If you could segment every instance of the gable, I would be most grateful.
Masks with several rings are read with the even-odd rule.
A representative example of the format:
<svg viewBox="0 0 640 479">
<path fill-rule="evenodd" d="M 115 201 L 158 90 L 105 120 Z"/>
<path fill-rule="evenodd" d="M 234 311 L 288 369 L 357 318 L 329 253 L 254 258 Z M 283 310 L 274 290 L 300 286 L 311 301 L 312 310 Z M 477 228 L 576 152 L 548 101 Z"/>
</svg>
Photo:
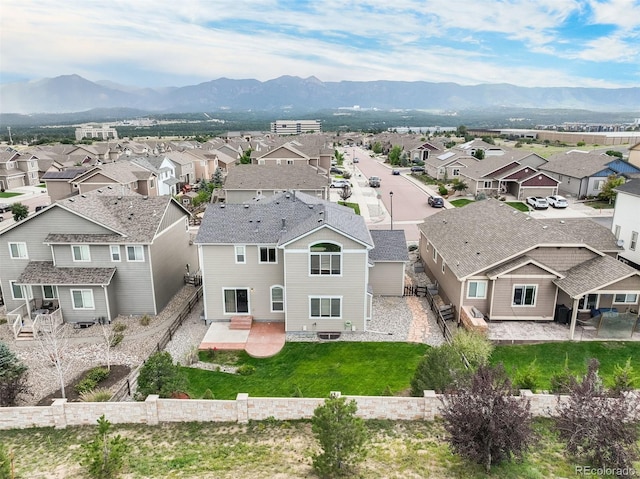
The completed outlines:
<svg viewBox="0 0 640 479">
<path fill-rule="evenodd" d="M 342 245 L 342 249 L 358 249 L 365 250 L 366 246 L 331 228 L 326 225 L 287 244 L 284 248 L 285 250 L 304 249 L 308 249 L 309 245 L 320 242 L 334 242 Z"/>
<path fill-rule="evenodd" d="M 297 152 L 295 152 L 288 148 L 283 146 L 271 151 L 266 154 L 259 157 L 260 158 L 271 158 L 276 159 L 280 158 L 295 159 L 295 158 L 300 159 L 307 159 L 306 157 Z"/>
<path fill-rule="evenodd" d="M 539 172 L 528 179 L 521 181 L 521 185 L 524 186 L 534 187 L 539 186 L 551 186 L 551 187 L 559 185 L 559 181 L 543 173 Z"/>
<path fill-rule="evenodd" d="M 510 163 L 509 164 L 499 168 L 484 175 L 484 177 L 488 177 L 489 176 L 493 177 L 497 177 L 501 175 L 501 174 L 509 171 L 518 166 L 520 166 L 518 162 L 515 161 Z"/>
</svg>

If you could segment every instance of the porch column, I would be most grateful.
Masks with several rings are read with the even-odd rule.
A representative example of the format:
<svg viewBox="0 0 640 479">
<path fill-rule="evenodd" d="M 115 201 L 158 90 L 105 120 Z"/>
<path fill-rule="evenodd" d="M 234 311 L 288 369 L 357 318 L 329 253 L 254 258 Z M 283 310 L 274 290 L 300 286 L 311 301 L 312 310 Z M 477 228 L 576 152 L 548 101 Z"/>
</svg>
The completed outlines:
<svg viewBox="0 0 640 479">
<path fill-rule="evenodd" d="M 576 326 L 578 311 L 579 298 L 574 298 L 573 302 L 572 313 L 571 321 L 570 326 L 570 340 L 574 340 L 575 326 Z"/>
</svg>

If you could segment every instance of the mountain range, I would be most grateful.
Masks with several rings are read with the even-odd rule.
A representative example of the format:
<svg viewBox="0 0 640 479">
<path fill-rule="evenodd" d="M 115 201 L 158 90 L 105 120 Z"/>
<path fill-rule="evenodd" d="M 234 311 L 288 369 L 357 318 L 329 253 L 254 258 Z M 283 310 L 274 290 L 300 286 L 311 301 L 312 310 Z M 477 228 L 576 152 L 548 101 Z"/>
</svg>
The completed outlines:
<svg viewBox="0 0 640 479">
<path fill-rule="evenodd" d="M 365 109 L 391 110 L 396 109 L 442 111 L 501 108 L 578 109 L 609 112 L 640 111 L 640 87 L 624 88 L 524 87 L 507 84 L 484 84 L 468 86 L 450 83 L 387 81 L 356 81 L 323 82 L 314 77 L 304 78 L 285 76 L 263 82 L 252 79 L 237 80 L 222 78 L 190 86 L 161 88 L 141 88 L 119 85 L 109 81 L 93 82 L 74 74 L 34 81 L 0 84 L 0 112 L 25 114 L 79 112 L 97 108 L 134 108 L 145 111 L 175 113 L 224 111 L 280 111 L 284 113 L 307 113 L 325 109 L 349 108 L 356 106 Z"/>
</svg>

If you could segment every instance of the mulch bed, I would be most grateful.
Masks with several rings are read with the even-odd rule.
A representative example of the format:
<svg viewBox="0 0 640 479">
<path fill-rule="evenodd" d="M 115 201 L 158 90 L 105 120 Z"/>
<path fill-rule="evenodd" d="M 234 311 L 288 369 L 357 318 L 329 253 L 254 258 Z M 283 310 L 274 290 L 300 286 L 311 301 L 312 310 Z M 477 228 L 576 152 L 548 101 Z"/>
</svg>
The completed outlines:
<svg viewBox="0 0 640 479">
<path fill-rule="evenodd" d="M 103 388 L 111 388 L 127 377 L 131 370 L 130 366 L 124 365 L 111 365 L 109 376 L 98 384 L 98 387 Z M 94 368 L 89 368 L 72 380 L 65 388 L 65 394 L 68 402 L 79 401 L 80 395 L 75 391 L 74 387 L 84 376 L 89 370 Z M 37 404 L 39 406 L 47 406 L 51 405 L 54 399 L 61 397 L 60 390 L 56 390 L 56 391 L 41 399 Z"/>
</svg>

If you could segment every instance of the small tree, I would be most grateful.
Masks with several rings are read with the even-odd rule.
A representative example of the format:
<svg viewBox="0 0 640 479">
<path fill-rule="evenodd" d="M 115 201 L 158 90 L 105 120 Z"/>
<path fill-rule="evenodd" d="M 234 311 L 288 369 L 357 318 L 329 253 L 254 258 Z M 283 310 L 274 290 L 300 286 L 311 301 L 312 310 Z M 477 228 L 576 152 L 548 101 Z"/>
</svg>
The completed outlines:
<svg viewBox="0 0 640 479">
<path fill-rule="evenodd" d="M 250 164 L 251 162 L 251 154 L 252 150 L 251 148 L 247 148 L 249 149 L 245 150 L 240 158 L 240 163 L 243 164 Z"/>
<path fill-rule="evenodd" d="M 109 479 L 117 477 L 123 467 L 124 457 L 128 449 L 127 440 L 119 435 L 110 438 L 111 423 L 102 415 L 97 421 L 97 430 L 93 440 L 88 443 L 83 445 L 83 455 L 81 461 L 81 465 L 85 466 L 90 476 L 97 479 Z"/>
<path fill-rule="evenodd" d="M 473 155 L 476 159 L 481 160 L 483 160 L 485 157 L 485 151 L 479 148 L 477 149 L 476 149 Z"/>
<path fill-rule="evenodd" d="M 467 385 L 450 394 L 446 394 L 442 401 L 443 405 L 442 414 L 445 429 L 448 434 L 447 440 L 454 452 L 474 462 L 483 465 L 488 474 L 492 465 L 515 458 L 521 458 L 533 442 L 534 436 L 531 427 L 530 401 L 513 395 L 513 388 L 501 364 L 494 368 L 487 366 L 480 366 Z"/>
<path fill-rule="evenodd" d="M 0 342 L 0 406 L 15 406 L 18 395 L 28 392 L 27 379 L 27 368 L 8 347 L 4 343 Z"/>
<path fill-rule="evenodd" d="M 345 201 L 352 196 L 352 191 L 350 187 L 346 185 L 339 190 L 339 195 L 342 200 Z"/>
<path fill-rule="evenodd" d="M 402 147 L 398 145 L 392 147 L 388 154 L 388 159 L 390 164 L 393 165 L 400 165 L 400 160 L 402 152 Z"/>
<path fill-rule="evenodd" d="M 312 420 L 312 430 L 323 452 L 312 455 L 313 467 L 321 477 L 332 477 L 349 474 L 353 467 L 365 457 L 366 451 L 365 447 L 368 440 L 368 434 L 362 419 L 356 417 L 357 405 L 354 400 L 348 402 L 342 397 L 332 397 L 325 400 L 324 404 L 316 408 Z"/>
<path fill-rule="evenodd" d="M 569 400 L 562 404 L 559 399 L 555 420 L 560 438 L 565 441 L 567 450 L 570 454 L 586 459 L 594 467 L 621 468 L 632 467 L 633 461 L 640 457 L 637 442 L 639 437 L 638 428 L 638 399 L 631 394 L 622 394 L 615 398 L 611 397 L 598 374 L 599 362 L 591 358 L 586 375 L 579 381 L 574 378 L 571 383 Z"/>
<path fill-rule="evenodd" d="M 65 387 L 65 381 L 66 375 L 72 365 L 69 355 L 69 343 L 67 331 L 67 326 L 63 323 L 52 323 L 39 330 L 38 339 L 38 343 L 43 356 L 43 361 L 50 361 L 55 368 L 62 398 L 66 398 Z"/>
<path fill-rule="evenodd" d="M 468 189 L 468 184 L 463 180 L 456 179 L 453 182 L 452 188 L 458 193 L 460 193 Z"/>
<path fill-rule="evenodd" d="M 14 203 L 11 208 L 11 212 L 15 221 L 17 222 L 22 220 L 23 219 L 27 218 L 28 214 L 28 206 L 18 202 L 19 203 Z"/>
<path fill-rule="evenodd" d="M 614 174 L 608 176 L 606 181 L 602 187 L 600 192 L 598 198 L 604 201 L 608 201 L 610 203 L 614 201 L 617 194 L 614 189 L 621 185 L 625 183 L 625 179 L 623 177 L 619 177 Z"/>
<path fill-rule="evenodd" d="M 157 352 L 150 356 L 141 368 L 138 380 L 137 397 L 143 400 L 150 394 L 157 394 L 163 398 L 171 397 L 172 393 L 186 390 L 186 376 L 178 364 L 174 364 L 170 353 L 164 351 L 162 352 Z"/>
<path fill-rule="evenodd" d="M 477 332 L 464 329 L 460 329 L 456 333 L 453 339 L 452 344 L 454 351 L 460 355 L 464 355 L 473 371 L 480 366 L 488 364 L 489 360 L 494 348 L 492 344 L 485 335 Z"/>
<path fill-rule="evenodd" d="M 411 395 L 417 397 L 422 397 L 425 390 L 434 390 L 438 392 L 444 392 L 451 388 L 457 381 L 461 381 L 467 373 L 459 353 L 450 344 L 443 344 L 443 345 L 429 349 L 418 365 L 411 381 Z"/>
<path fill-rule="evenodd" d="M 215 171 L 212 178 L 213 185 L 214 187 L 218 187 L 222 186 L 223 182 L 223 172 L 222 170 L 219 166 Z"/>
</svg>

